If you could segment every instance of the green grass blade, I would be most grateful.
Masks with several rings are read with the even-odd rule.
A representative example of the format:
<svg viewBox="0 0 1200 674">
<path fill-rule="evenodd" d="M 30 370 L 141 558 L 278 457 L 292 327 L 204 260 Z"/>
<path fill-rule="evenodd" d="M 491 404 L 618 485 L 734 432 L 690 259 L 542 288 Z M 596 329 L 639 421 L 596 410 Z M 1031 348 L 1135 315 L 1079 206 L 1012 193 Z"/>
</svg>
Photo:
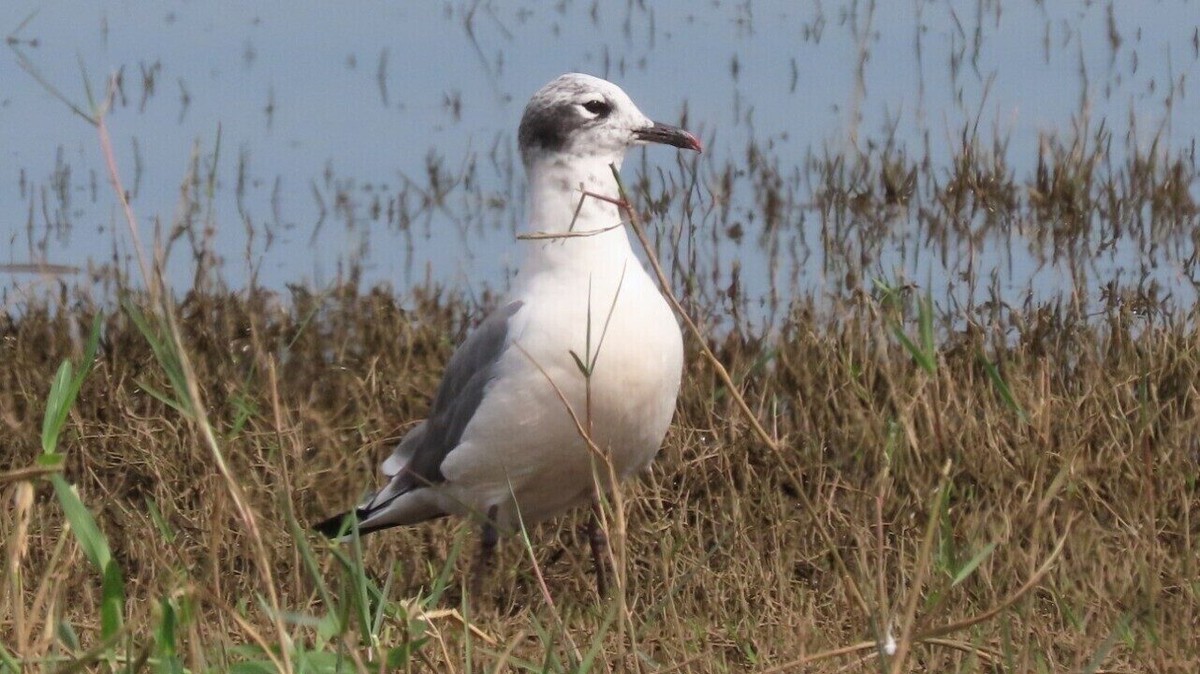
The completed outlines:
<svg viewBox="0 0 1200 674">
<path fill-rule="evenodd" d="M 140 380 L 136 382 L 140 388 L 155 399 L 179 413 L 183 417 L 191 420 L 194 416 L 190 413 L 189 409 L 185 408 L 182 402 L 177 401 L 166 393 L 159 390 L 143 381 Z"/>
<path fill-rule="evenodd" d="M 60 364 L 48 395 L 41 440 L 44 454 L 54 454 L 57 450 L 58 438 L 85 379 L 91 368 L 98 350 L 100 330 L 103 323 L 103 313 L 96 313 L 85 348 L 84 357 L 77 370 L 68 359 Z"/>
<path fill-rule="evenodd" d="M 50 476 L 51 482 L 73 532 L 85 556 L 98 571 L 103 573 L 111 560 L 110 550 L 106 539 L 97 526 L 94 519 L 74 490 L 61 475 L 55 474 Z"/>
<path fill-rule="evenodd" d="M 65 455 L 58 453 L 44 454 L 39 455 L 36 461 L 36 465 L 60 471 L 65 464 Z"/>
<path fill-rule="evenodd" d="M 618 603 L 614 601 L 609 603 L 609 608 L 602 623 L 593 638 L 592 643 L 579 665 L 578 674 L 587 674 L 591 669 L 596 659 L 604 645 L 607 636 L 613 624 L 617 617 Z"/>
<path fill-rule="evenodd" d="M 160 616 L 154 631 L 154 642 L 155 656 L 158 661 L 157 670 L 161 674 L 178 674 L 183 671 L 182 665 L 178 657 L 177 643 L 178 617 L 173 605 L 168 597 L 163 597 L 160 602 Z"/>
<path fill-rule="evenodd" d="M 101 613 L 101 632 L 102 638 L 107 639 L 120 631 L 123 625 L 123 611 L 125 602 L 124 585 L 121 570 L 115 560 L 110 559 L 104 568 L 103 575 Z"/>
<path fill-rule="evenodd" d="M 936 369 L 936 362 L 905 334 L 901 326 L 897 324 L 893 326 L 893 331 L 897 338 L 909 353 L 918 366 L 931 374 L 935 373 Z"/>
<path fill-rule="evenodd" d="M 1022 422 L 1027 422 L 1028 418 L 1024 409 L 1015 399 L 1010 388 L 1001 375 L 996 365 L 981 354 L 979 358 L 982 363 L 989 378 L 1003 401 L 1008 408 L 1016 413 Z"/>
<path fill-rule="evenodd" d="M 81 645 L 77 634 L 72 625 L 64 619 L 58 622 L 56 631 L 56 635 L 60 643 L 67 647 L 71 651 L 77 651 L 81 649 Z"/>
<path fill-rule="evenodd" d="M 313 551 L 312 547 L 307 538 L 307 533 L 302 528 L 290 508 L 285 508 L 287 524 L 300 555 L 303 566 L 314 584 L 319 595 L 325 606 L 330 607 L 335 607 L 334 600 L 324 579 L 324 575 Z"/>
<path fill-rule="evenodd" d="M 925 295 L 918 302 L 918 317 L 919 335 L 923 353 L 927 355 L 934 364 L 936 364 L 936 345 L 933 324 L 934 312 L 931 292 L 927 291 Z"/>
<path fill-rule="evenodd" d="M 436 606 L 444 592 L 449 586 L 455 566 L 465 544 L 466 538 L 469 534 L 469 529 L 461 527 L 456 534 L 451 550 L 439 573 L 434 582 L 426 603 L 427 607 Z"/>
<path fill-rule="evenodd" d="M 1117 641 L 1123 633 L 1127 631 L 1132 621 L 1132 614 L 1126 613 L 1121 616 L 1107 638 L 1104 640 L 1093 654 L 1086 666 L 1081 671 L 1085 674 L 1092 674 L 1098 671 L 1111 650 L 1115 646 Z"/>
<path fill-rule="evenodd" d="M 162 368 L 178 398 L 178 402 L 172 404 L 165 396 L 159 397 L 162 401 L 181 411 L 194 409 L 189 395 L 186 378 L 183 372 L 183 367 L 174 344 L 164 333 L 169 334 L 170 330 L 163 326 L 152 325 L 149 318 L 127 297 L 120 302 L 125 311 L 149 345 L 157 361 Z"/>
<path fill-rule="evenodd" d="M 0 668 L 0 672 L 11 672 L 15 673 L 23 670 L 19 663 L 18 663 L 4 646 L 5 645 L 0 641 L 0 664 L 4 668 Z"/>
<path fill-rule="evenodd" d="M 993 551 L 998 544 L 994 541 L 987 544 L 968 561 L 955 575 L 951 583 L 951 587 L 957 586 L 972 574 L 977 568 Z"/>
<path fill-rule="evenodd" d="M 572 350 L 568 353 L 573 359 L 579 372 L 586 378 L 591 374 L 587 365 L 585 365 L 582 359 Z"/>
<path fill-rule="evenodd" d="M 277 674 L 277 670 L 271 662 L 266 660 L 260 661 L 246 661 L 233 664 L 228 671 L 232 674 Z"/>
<path fill-rule="evenodd" d="M 83 362 L 81 367 L 78 381 L 82 382 L 83 376 L 90 371 L 91 367 L 94 363 L 96 355 L 98 351 L 100 334 L 105 316 L 103 312 L 97 312 L 93 319 L 92 326 L 85 347 Z"/>
<path fill-rule="evenodd" d="M 342 625 L 349 625 L 352 618 L 358 624 L 361 638 L 364 643 L 371 643 L 371 623 L 370 598 L 373 593 L 372 581 L 368 577 L 363 564 L 363 559 L 361 541 L 355 520 L 351 530 L 352 536 L 349 555 L 336 548 L 330 551 L 341 565 L 343 573 L 340 601 L 335 604 L 346 614 Z"/>
<path fill-rule="evenodd" d="M 99 529 L 94 519 L 74 490 L 60 474 L 53 474 L 50 479 L 68 522 L 85 556 L 102 576 L 101 630 L 102 637 L 106 639 L 120 631 L 123 623 L 123 613 L 125 600 L 123 578 L 119 567 L 112 558 L 106 538 Z"/>
<path fill-rule="evenodd" d="M 378 598 L 370 630 L 372 635 L 377 639 L 383 624 L 383 619 L 386 613 L 388 606 L 387 597 L 389 596 L 395 576 L 395 567 L 390 567 L 383 586 L 380 590 L 380 595 Z"/>
<path fill-rule="evenodd" d="M 71 407 L 70 385 L 73 379 L 73 366 L 69 360 L 64 360 L 59 366 L 47 398 L 47 402 L 42 431 L 42 446 L 44 454 L 51 454 L 56 451 L 59 434 Z"/>
<path fill-rule="evenodd" d="M 170 544 L 174 542 L 176 538 L 176 533 L 170 524 L 162 514 L 155 500 L 149 496 L 144 500 L 151 520 L 164 543 Z"/>
<path fill-rule="evenodd" d="M 353 565 L 348 569 L 353 589 L 354 605 L 360 630 L 360 636 L 364 643 L 372 643 L 371 636 L 370 599 L 372 582 L 368 577 L 363 562 L 363 553 L 361 535 L 356 521 L 354 526 L 352 543 L 353 557 Z"/>
</svg>

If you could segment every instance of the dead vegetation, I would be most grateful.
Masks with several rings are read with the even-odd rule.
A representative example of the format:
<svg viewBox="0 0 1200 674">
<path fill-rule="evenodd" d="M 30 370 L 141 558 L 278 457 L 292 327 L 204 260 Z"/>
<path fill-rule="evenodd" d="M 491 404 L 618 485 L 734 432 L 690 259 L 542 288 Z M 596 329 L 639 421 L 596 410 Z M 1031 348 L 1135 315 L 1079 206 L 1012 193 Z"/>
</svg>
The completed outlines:
<svg viewBox="0 0 1200 674">
<path fill-rule="evenodd" d="M 986 622 L 912 643 L 912 668 L 979 671 L 1187 669 L 1196 666 L 1196 565 L 1200 342 L 1188 321 L 1151 321 L 1117 304 L 1100 320 L 1041 310 L 947 332 L 926 370 L 898 334 L 917 334 L 922 312 L 861 295 L 830 318 L 800 302 L 776 337 L 748 338 L 732 333 L 712 345 L 782 451 L 767 450 L 699 357 L 691 357 L 676 423 L 650 476 L 628 492 L 628 595 L 633 633 L 621 644 L 590 588 L 575 517 L 531 533 L 536 563 L 546 576 L 556 604 L 548 607 L 532 580 L 532 562 L 515 541 L 506 545 L 487 605 L 471 608 L 479 635 L 469 657 L 462 623 L 442 616 L 409 663 L 418 668 L 540 664 L 557 652 L 556 670 L 573 671 L 570 654 L 600 634 L 599 659 L 609 667 L 654 671 L 675 663 L 690 671 L 788 670 L 813 654 L 861 642 L 929 633 L 1014 601 Z M 422 410 L 452 346 L 478 312 L 452 296 L 408 296 L 336 288 L 326 293 L 193 295 L 178 304 L 178 325 L 221 446 L 257 515 L 266 559 L 259 559 L 194 424 L 162 401 L 171 384 L 126 311 L 105 315 L 97 359 L 62 433 L 66 476 L 103 531 L 125 579 L 125 620 L 134 652 L 151 641 L 166 597 L 177 604 L 180 660 L 191 669 L 223 668 L 240 659 L 232 647 L 271 632 L 258 566 L 266 564 L 287 615 L 322 616 L 329 610 L 317 584 L 349 591 L 329 544 L 312 539 L 316 569 L 307 568 L 292 530 L 350 502 L 389 444 Z M 8 570 L 0 629 L 5 650 L 25 664 L 72 655 L 56 625 L 71 625 L 82 653 L 97 643 L 101 580 L 84 562 L 47 482 L 36 482 L 29 506 L 5 509 L 4 528 Z M 93 309 L 64 311 L 42 306 L 4 317 L 0 417 L 9 431 L 3 468 L 7 498 L 21 493 L 20 469 L 36 464 L 42 449 L 35 437 L 57 361 L 79 357 Z M 370 539 L 362 557 L 367 579 L 390 580 L 386 602 L 428 597 L 468 533 L 453 523 L 436 523 Z M 329 650 L 359 647 L 357 632 L 337 638 L 299 621 L 286 627 L 294 643 Z M 873 646 L 805 665 L 807 671 L 835 671 L 851 661 L 873 670 L 879 656 Z M 381 644 L 403 640 L 412 624 L 391 617 L 377 628 Z M 449 589 L 428 610 L 461 607 L 454 571 Z M 1032 588 L 1020 589 L 1049 560 L 1049 569 Z"/>
</svg>

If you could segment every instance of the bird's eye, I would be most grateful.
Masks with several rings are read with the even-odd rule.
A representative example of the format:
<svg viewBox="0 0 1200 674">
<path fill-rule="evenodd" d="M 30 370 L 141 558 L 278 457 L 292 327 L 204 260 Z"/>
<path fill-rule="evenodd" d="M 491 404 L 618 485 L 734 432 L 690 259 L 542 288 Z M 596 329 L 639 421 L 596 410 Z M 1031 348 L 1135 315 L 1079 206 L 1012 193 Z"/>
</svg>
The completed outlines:
<svg viewBox="0 0 1200 674">
<path fill-rule="evenodd" d="M 611 112 L 612 108 L 605 100 L 590 100 L 584 103 L 583 104 L 584 109 L 593 114 L 599 117 L 605 117 Z"/>
</svg>

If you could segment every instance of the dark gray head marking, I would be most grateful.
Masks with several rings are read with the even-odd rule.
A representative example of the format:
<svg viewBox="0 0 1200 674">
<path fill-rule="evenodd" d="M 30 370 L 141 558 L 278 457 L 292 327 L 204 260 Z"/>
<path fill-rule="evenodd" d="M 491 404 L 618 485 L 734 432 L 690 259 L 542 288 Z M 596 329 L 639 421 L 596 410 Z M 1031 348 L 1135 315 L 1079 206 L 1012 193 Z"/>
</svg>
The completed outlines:
<svg viewBox="0 0 1200 674">
<path fill-rule="evenodd" d="M 578 159 L 588 158 L 619 166 L 627 150 L 634 145 L 650 143 L 665 144 L 700 151 L 700 142 L 685 131 L 669 125 L 655 123 L 641 112 L 625 92 L 612 83 L 596 77 L 578 73 L 568 73 L 551 81 L 535 93 L 526 107 L 518 131 L 519 150 L 528 169 L 541 157 L 565 155 Z"/>
<path fill-rule="evenodd" d="M 561 151 L 565 146 L 570 132 L 578 126 L 578 121 L 571 118 L 571 111 L 565 104 L 561 106 L 532 109 L 527 108 L 519 127 L 518 136 L 519 146 L 523 152 L 536 149 L 551 152 Z"/>
<path fill-rule="evenodd" d="M 561 77 L 535 94 L 526 107 L 518 131 L 519 146 L 523 152 L 534 150 L 557 152 L 566 148 L 571 133 L 594 121 L 581 116 L 577 108 L 578 98 L 588 93 L 590 89 L 585 82 Z M 596 100 L 601 100 L 610 111 L 613 104 L 597 94 Z"/>
</svg>

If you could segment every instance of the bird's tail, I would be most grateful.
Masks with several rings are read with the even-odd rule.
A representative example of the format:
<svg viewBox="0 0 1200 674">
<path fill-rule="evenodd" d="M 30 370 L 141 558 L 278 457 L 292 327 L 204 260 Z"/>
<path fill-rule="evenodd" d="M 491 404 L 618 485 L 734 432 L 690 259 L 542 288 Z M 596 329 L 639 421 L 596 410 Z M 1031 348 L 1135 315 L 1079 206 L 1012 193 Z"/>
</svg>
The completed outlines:
<svg viewBox="0 0 1200 674">
<path fill-rule="evenodd" d="M 353 537 L 356 528 L 359 536 L 363 536 L 393 527 L 413 524 L 447 515 L 419 489 L 397 494 L 382 493 L 368 498 L 363 504 L 352 510 L 344 512 L 324 520 L 313 526 L 315 531 L 327 537 L 345 541 Z"/>
<path fill-rule="evenodd" d="M 313 530 L 328 538 L 349 541 L 353 536 L 356 528 L 360 537 L 405 524 L 401 522 L 392 521 L 384 522 L 371 522 L 373 512 L 369 509 L 362 506 L 353 510 L 344 512 L 326 519 L 313 526 Z"/>
<path fill-rule="evenodd" d="M 370 529 L 359 524 L 369 517 L 369 511 L 364 508 L 358 508 L 329 517 L 313 526 L 313 530 L 328 538 L 346 539 L 352 536 L 356 527 L 360 536 L 368 534 L 379 529 Z"/>
</svg>

